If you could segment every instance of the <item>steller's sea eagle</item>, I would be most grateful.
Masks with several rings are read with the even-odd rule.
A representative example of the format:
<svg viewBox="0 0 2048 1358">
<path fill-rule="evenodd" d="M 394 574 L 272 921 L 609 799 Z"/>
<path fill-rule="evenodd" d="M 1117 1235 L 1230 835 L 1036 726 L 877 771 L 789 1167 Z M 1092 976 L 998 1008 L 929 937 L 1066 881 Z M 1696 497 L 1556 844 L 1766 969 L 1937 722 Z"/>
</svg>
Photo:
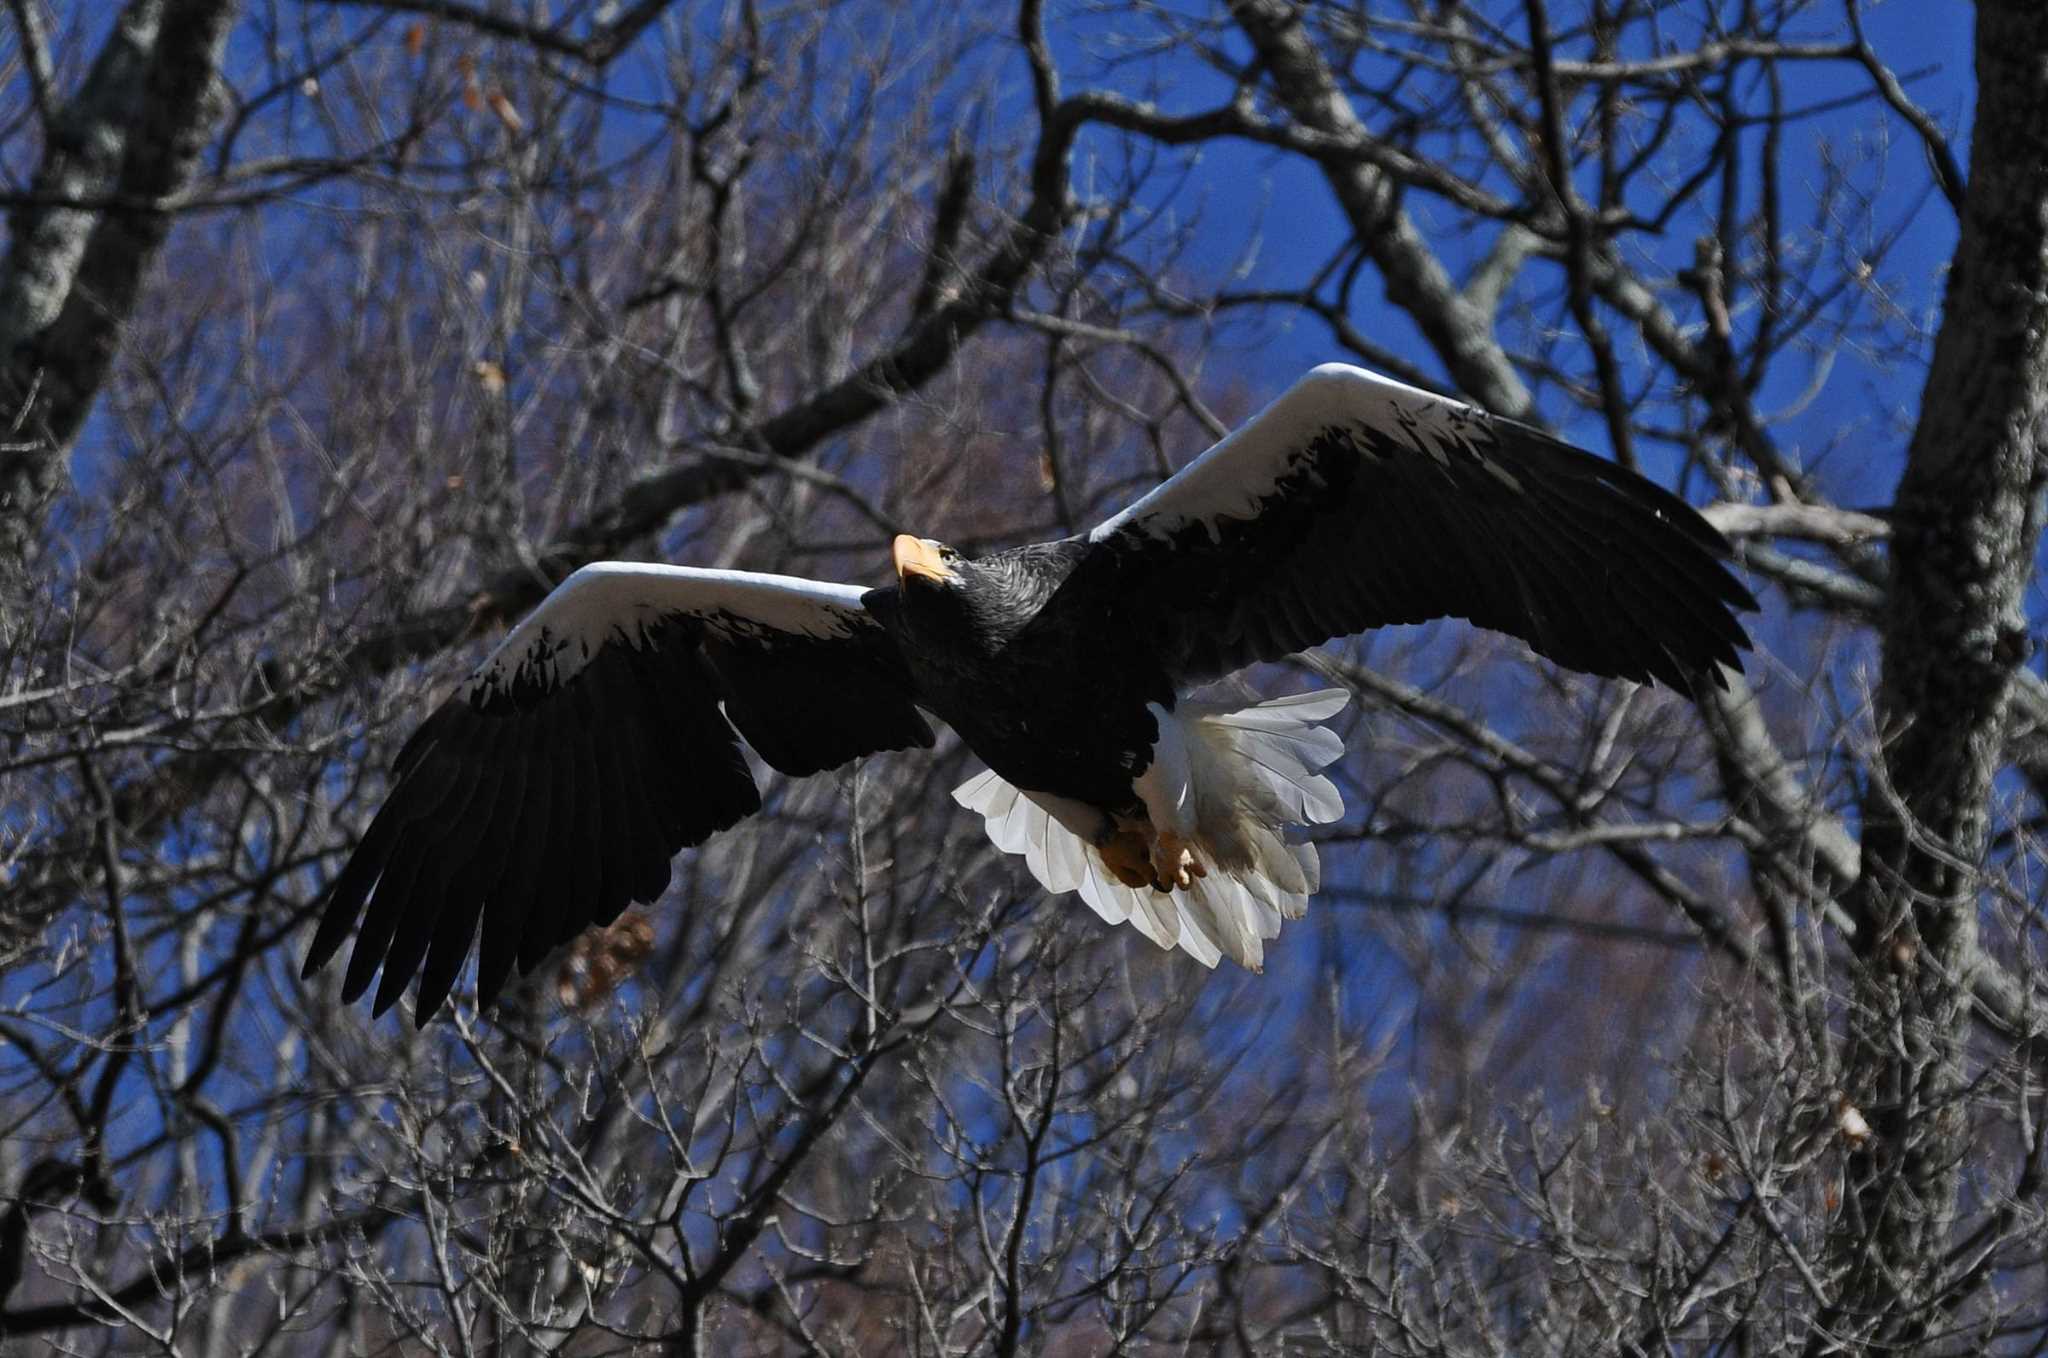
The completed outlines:
<svg viewBox="0 0 2048 1358">
<path fill-rule="evenodd" d="M 1249 967 L 1319 885 L 1316 852 L 1286 831 L 1342 816 L 1335 787 L 1319 773 L 1343 748 L 1325 726 L 1347 697 L 1332 690 L 1248 705 L 1191 699 L 1191 687 L 1362 629 L 1453 616 L 1513 635 L 1564 667 L 1688 689 L 1749 645 L 1733 611 L 1757 604 L 1725 567 L 1728 543 L 1687 504 L 1643 478 L 1527 427 L 1352 366 L 1318 366 L 1258 416 L 1131 506 L 1084 535 L 968 558 L 937 542 L 902 535 L 894 541 L 895 584 L 875 590 L 767 574 L 605 562 L 579 568 L 518 624 L 400 750 L 389 795 L 333 888 L 304 969 L 323 967 L 361 917 L 342 993 L 353 1002 L 383 969 L 373 1008 L 381 1015 L 419 972 L 415 1017 L 421 1024 L 442 1005 L 478 933 L 477 1003 L 491 1004 L 515 964 L 527 970 L 558 945 L 665 890 L 675 853 L 759 809 L 741 739 L 776 770 L 804 776 L 873 752 L 933 744 L 925 712 L 946 721 L 989 769 L 954 792 L 1050 892 L 1078 891 L 1097 912 L 1212 965 L 1226 955 Z"/>
</svg>

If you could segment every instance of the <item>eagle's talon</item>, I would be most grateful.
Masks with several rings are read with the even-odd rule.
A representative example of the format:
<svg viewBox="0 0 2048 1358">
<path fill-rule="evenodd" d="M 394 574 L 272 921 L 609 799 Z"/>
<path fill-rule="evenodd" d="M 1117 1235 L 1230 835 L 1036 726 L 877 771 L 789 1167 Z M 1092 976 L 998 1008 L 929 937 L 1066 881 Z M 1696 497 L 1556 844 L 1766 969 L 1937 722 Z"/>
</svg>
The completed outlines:
<svg viewBox="0 0 2048 1358">
<path fill-rule="evenodd" d="M 1149 835 L 1149 826 L 1124 824 L 1098 846 L 1098 852 L 1106 868 L 1123 885 L 1136 889 L 1149 889 L 1164 893 L 1192 889 L 1195 879 L 1207 876 L 1207 869 L 1195 856 L 1185 840 L 1170 831 L 1156 836 Z"/>
<path fill-rule="evenodd" d="M 1173 831 L 1163 831 L 1156 836 L 1150 849 L 1150 863 L 1155 889 L 1169 891 L 1175 888 L 1191 890 L 1196 876 L 1206 876 L 1206 870 L 1195 857 L 1187 841 Z"/>
<path fill-rule="evenodd" d="M 1134 829 L 1120 829 L 1099 846 L 1098 852 L 1105 866 L 1116 879 L 1125 886 L 1137 889 L 1157 886 L 1149 847 L 1142 833 Z"/>
</svg>

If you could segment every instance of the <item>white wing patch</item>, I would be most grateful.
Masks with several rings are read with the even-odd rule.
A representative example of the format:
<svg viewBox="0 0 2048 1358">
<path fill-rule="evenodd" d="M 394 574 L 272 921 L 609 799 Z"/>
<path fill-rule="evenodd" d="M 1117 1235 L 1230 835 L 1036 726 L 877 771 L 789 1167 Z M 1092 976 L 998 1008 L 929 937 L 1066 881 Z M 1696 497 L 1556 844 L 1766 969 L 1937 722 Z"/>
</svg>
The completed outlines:
<svg viewBox="0 0 2048 1358">
<path fill-rule="evenodd" d="M 770 574 L 641 563 L 603 562 L 584 566 L 569 576 L 506 636 L 466 679 L 460 695 L 470 700 L 485 692 L 530 687 L 551 692 L 579 672 L 602 646 L 617 639 L 639 645 L 646 628 L 668 617 L 700 618 L 709 628 L 726 634 L 771 632 L 818 638 L 845 637 L 863 623 L 862 588 Z"/>
<path fill-rule="evenodd" d="M 1349 703 L 1348 692 L 1325 690 L 1248 705 L 1182 699 L 1173 713 L 1154 708 L 1162 729 L 1153 764 L 1139 780 L 1155 824 L 1186 826 L 1209 873 L 1187 889 L 1169 893 L 1126 886 L 1106 868 L 1088 830 L 1089 808 L 1016 788 L 990 770 L 961 785 L 952 795 L 960 805 L 982 816 L 991 841 L 1003 852 L 1022 856 L 1034 878 L 1050 893 L 1076 892 L 1108 924 L 1128 923 L 1162 949 L 1178 947 L 1210 968 L 1225 956 L 1254 971 L 1262 968 L 1264 941 L 1277 937 L 1284 919 L 1300 918 L 1320 882 L 1319 861 L 1313 844 L 1287 842 L 1286 826 L 1331 823 L 1344 815 L 1341 796 L 1320 770 L 1342 755 L 1342 738 L 1320 725 Z"/>
<path fill-rule="evenodd" d="M 1459 437 L 1463 426 L 1486 417 L 1474 408 L 1355 366 L 1332 363 L 1314 368 L 1250 421 L 1225 437 L 1160 486 L 1091 531 L 1089 541 L 1098 544 L 1125 530 L 1161 538 L 1198 521 L 1213 526 L 1217 520 L 1252 519 L 1315 438 L 1329 429 L 1361 426 L 1405 432 L 1422 450 L 1441 459 L 1440 443 Z"/>
</svg>

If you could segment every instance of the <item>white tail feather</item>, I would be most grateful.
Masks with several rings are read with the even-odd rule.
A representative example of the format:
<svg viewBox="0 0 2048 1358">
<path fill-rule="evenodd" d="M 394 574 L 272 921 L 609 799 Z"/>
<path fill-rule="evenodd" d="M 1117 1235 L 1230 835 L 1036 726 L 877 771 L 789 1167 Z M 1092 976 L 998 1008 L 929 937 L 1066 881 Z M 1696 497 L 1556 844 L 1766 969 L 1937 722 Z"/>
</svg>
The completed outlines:
<svg viewBox="0 0 2048 1358">
<path fill-rule="evenodd" d="M 1283 920 L 1301 918 L 1320 883 L 1320 864 L 1313 844 L 1287 842 L 1284 827 L 1331 823 L 1343 817 L 1342 797 L 1320 770 L 1342 755 L 1342 739 L 1317 724 L 1339 712 L 1350 698 L 1343 690 L 1324 690 L 1241 707 L 1219 702 L 1184 700 L 1172 714 L 1153 707 L 1161 728 L 1153 765 L 1138 782 L 1153 822 L 1190 833 L 1196 855 L 1210 872 L 1188 889 L 1169 893 L 1127 887 L 1108 870 L 1095 847 L 1074 831 L 1071 805 L 1015 788 L 990 770 L 963 784 L 952 794 L 962 806 L 983 816 L 992 842 L 1006 853 L 1023 855 L 1034 878 L 1050 893 L 1074 891 L 1109 924 L 1128 922 L 1161 948 L 1180 947 L 1208 967 L 1227 956 L 1253 971 L 1263 967 L 1263 942 L 1278 935 Z"/>
</svg>

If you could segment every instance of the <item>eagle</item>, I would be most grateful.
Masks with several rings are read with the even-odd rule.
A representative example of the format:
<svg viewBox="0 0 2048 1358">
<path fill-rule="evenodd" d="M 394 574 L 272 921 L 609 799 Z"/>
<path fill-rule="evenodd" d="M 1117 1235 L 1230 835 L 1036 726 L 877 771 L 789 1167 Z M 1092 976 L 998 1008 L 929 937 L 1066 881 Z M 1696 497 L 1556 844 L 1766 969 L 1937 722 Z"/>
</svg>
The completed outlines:
<svg viewBox="0 0 2048 1358">
<path fill-rule="evenodd" d="M 1100 915 L 1213 967 L 1225 956 L 1250 969 L 1320 885 L 1317 855 L 1300 831 L 1344 814 L 1325 769 L 1344 749 L 1327 725 L 1349 696 L 1331 689 L 1250 703 L 1196 693 L 1240 669 L 1371 628 L 1453 616 L 1516 637 L 1562 667 L 1687 691 L 1735 666 L 1750 643 L 1736 615 L 1757 602 L 1726 567 L 1730 544 L 1684 501 L 1640 476 L 1532 428 L 1354 366 L 1327 363 L 1137 502 L 1084 534 L 971 557 L 930 538 L 894 538 L 894 582 L 874 589 L 742 571 L 606 561 L 578 568 L 516 625 L 401 747 L 386 800 L 334 882 L 303 968 L 309 978 L 358 929 L 341 993 L 352 1004 L 381 972 L 372 1013 L 382 1015 L 417 974 L 416 1023 L 440 1010 L 475 944 L 478 1007 L 560 945 L 666 890 L 675 855 L 761 807 L 745 748 L 787 776 L 807 776 L 877 752 L 932 746 L 936 716 L 987 766 L 953 794 L 1050 893 L 1076 892 Z"/>
</svg>

